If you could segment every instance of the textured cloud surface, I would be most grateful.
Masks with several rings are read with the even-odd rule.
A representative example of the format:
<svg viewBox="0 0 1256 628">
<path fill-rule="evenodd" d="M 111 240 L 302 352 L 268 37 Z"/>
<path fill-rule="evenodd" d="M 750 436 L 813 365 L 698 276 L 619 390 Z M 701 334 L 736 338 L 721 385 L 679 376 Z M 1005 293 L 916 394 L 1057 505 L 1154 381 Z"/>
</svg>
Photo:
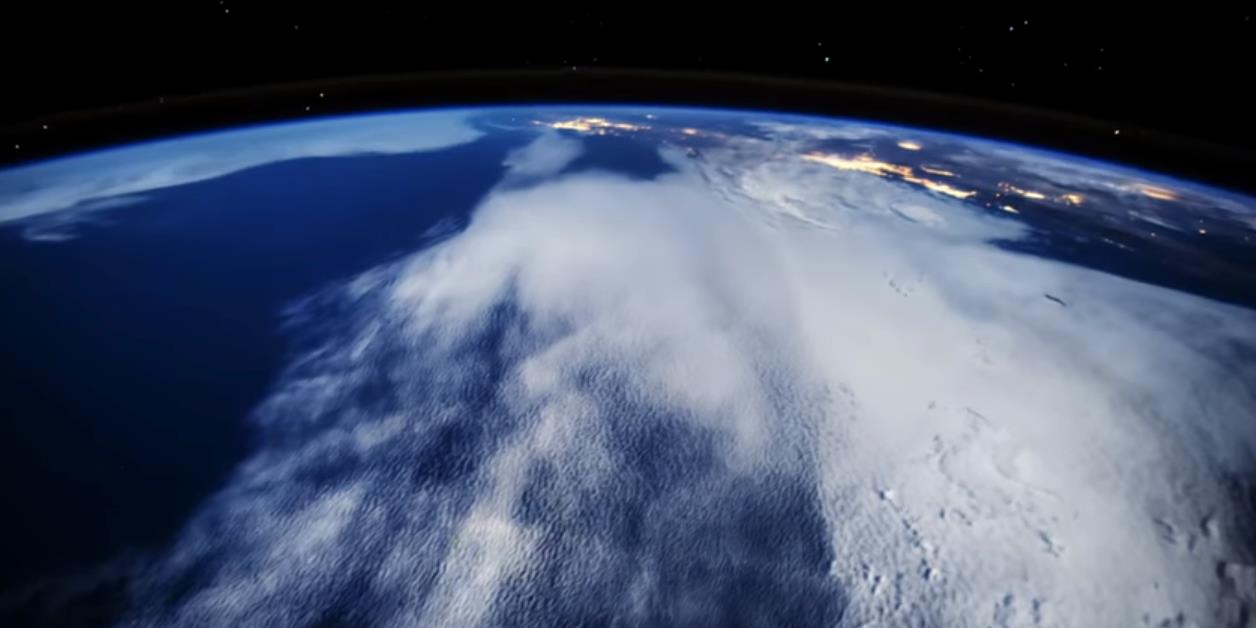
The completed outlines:
<svg viewBox="0 0 1256 628">
<path fill-rule="evenodd" d="M 433 150 L 473 141 L 481 134 L 465 123 L 466 112 L 426 112 L 373 115 L 266 126 L 151 142 L 0 171 L 0 224 L 69 209 L 99 210 L 99 200 L 126 196 L 140 201 L 145 191 L 209 179 L 255 166 L 290 159 L 374 153 L 389 154 Z"/>
<path fill-rule="evenodd" d="M 1253 312 L 1065 264 L 1008 253 L 986 242 L 1023 236 L 1019 223 L 978 212 L 945 195 L 807 161 L 785 139 L 743 138 L 690 155 L 663 149 L 676 171 L 645 182 L 597 172 L 551 178 L 524 188 L 504 185 L 483 201 L 466 230 L 397 264 L 376 269 L 293 310 L 307 348 L 255 415 L 261 445 L 144 579 L 130 620 L 151 625 L 298 625 L 338 621 L 355 625 L 524 625 L 535 624 L 1092 626 L 1236 623 L 1250 598 L 1253 558 L 1243 536 L 1252 505 L 1236 492 L 1253 474 Z M 553 175 L 580 152 L 570 139 L 545 136 L 508 159 L 517 176 Z"/>
</svg>

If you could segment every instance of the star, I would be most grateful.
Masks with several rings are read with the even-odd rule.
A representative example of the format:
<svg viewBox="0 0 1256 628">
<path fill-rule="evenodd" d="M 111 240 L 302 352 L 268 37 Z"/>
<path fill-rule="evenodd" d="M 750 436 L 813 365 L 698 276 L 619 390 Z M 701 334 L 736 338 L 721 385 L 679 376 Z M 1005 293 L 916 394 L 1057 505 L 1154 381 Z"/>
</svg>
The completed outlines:
<svg viewBox="0 0 1256 628">
<path fill-rule="evenodd" d="M 1114 135 L 1118 135 L 1120 134 L 1120 130 L 1119 129 L 1115 129 L 1114 131 Z"/>
</svg>

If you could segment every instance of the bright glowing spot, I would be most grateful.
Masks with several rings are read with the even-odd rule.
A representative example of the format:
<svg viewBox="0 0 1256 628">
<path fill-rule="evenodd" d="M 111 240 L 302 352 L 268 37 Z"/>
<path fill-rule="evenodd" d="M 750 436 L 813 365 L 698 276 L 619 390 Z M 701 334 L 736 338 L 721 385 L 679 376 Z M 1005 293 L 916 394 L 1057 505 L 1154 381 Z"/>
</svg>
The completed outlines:
<svg viewBox="0 0 1256 628">
<path fill-rule="evenodd" d="M 1020 213 L 1017 209 L 1010 205 L 1003 205 L 1001 208 L 1003 211 L 1014 214 L 1018 214 Z"/>
<path fill-rule="evenodd" d="M 1073 193 L 1068 193 L 1070 194 L 1065 194 L 1060 197 L 1062 201 L 1068 204 L 1073 205 L 1081 205 L 1085 199 L 1082 195 Z"/>
<path fill-rule="evenodd" d="M 960 199 L 966 199 L 976 194 L 976 191 L 970 191 L 962 190 L 941 182 L 910 176 L 904 176 L 904 180 L 908 182 L 920 185 L 931 191 L 940 193 Z"/>
<path fill-rule="evenodd" d="M 897 145 L 902 149 L 912 151 L 917 151 L 922 149 L 922 145 L 916 142 L 908 140 L 904 140 L 897 143 Z"/>
<path fill-rule="evenodd" d="M 1142 185 L 1138 187 L 1143 195 L 1157 200 L 1172 201 L 1179 199 L 1177 193 L 1170 189 L 1148 185 Z"/>
<path fill-rule="evenodd" d="M 579 117 L 574 119 L 548 123 L 549 127 L 558 130 L 571 130 L 583 133 L 615 130 L 632 132 L 646 130 L 649 126 L 638 125 L 622 122 L 615 122 L 601 117 Z"/>
<path fill-rule="evenodd" d="M 805 160 L 817 162 L 841 170 L 849 170 L 873 174 L 877 176 L 884 176 L 888 173 L 893 173 L 906 178 L 912 176 L 912 171 L 910 167 L 893 164 L 875 160 L 868 154 L 859 155 L 853 158 L 847 158 L 836 155 L 827 155 L 816 153 L 810 153 L 803 156 Z"/>
<path fill-rule="evenodd" d="M 1045 194 L 1038 192 L 1021 188 L 1007 183 L 1000 183 L 999 188 L 1032 200 L 1042 200 L 1046 198 Z"/>
<path fill-rule="evenodd" d="M 914 176 L 911 167 L 875 160 L 871 155 L 862 154 L 852 158 L 848 158 L 837 155 L 828 155 L 817 153 L 810 153 L 803 156 L 805 160 L 821 163 L 837 169 L 855 171 L 884 177 L 890 174 L 898 175 L 903 181 L 922 186 L 932 191 L 948 195 L 956 198 L 965 199 L 975 195 L 975 191 L 962 190 L 940 182 Z"/>
<path fill-rule="evenodd" d="M 699 133 L 696 129 L 690 128 L 685 128 L 681 130 L 684 135 L 693 136 Z"/>
<path fill-rule="evenodd" d="M 1198 230 L 1199 234 L 1204 235 L 1205 235 L 1207 234 L 1207 230 L 1202 228 Z"/>
<path fill-rule="evenodd" d="M 921 165 L 920 169 L 925 172 L 937 176 L 952 177 L 956 176 L 954 172 L 948 170 Z"/>
</svg>

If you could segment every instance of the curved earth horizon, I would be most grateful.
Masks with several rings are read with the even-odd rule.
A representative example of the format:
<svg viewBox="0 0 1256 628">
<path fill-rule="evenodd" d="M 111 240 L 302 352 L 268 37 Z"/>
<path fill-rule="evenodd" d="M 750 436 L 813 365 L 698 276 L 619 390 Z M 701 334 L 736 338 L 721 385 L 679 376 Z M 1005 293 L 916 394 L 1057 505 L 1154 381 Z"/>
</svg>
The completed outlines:
<svg viewBox="0 0 1256 628">
<path fill-rule="evenodd" d="M 1177 177 L 991 139 L 862 121 L 755 111 L 628 106 L 511 106 L 393 112 L 249 127 L 112 148 L 0 170 L 0 301 L 3 305 L 4 489 L 14 496 L 0 577 L 0 615 L 13 625 L 334 625 L 1245 626 L 1256 608 L 1256 199 Z"/>
</svg>

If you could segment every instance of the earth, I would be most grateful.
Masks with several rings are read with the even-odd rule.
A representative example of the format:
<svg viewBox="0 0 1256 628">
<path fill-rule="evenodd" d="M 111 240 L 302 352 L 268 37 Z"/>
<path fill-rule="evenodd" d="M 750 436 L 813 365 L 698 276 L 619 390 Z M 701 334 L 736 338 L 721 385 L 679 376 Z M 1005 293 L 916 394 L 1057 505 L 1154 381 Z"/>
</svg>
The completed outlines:
<svg viewBox="0 0 1256 628">
<path fill-rule="evenodd" d="M 177 137 L 0 170 L 0 396 L 4 405 L 0 483 L 8 505 L 0 542 L 0 614 L 6 625 L 259 626 L 683 625 L 688 626 L 1254 626 L 1256 605 L 1256 199 L 1170 176 L 999 141 L 871 122 L 746 111 L 590 106 L 426 110 L 329 118 Z"/>
</svg>

